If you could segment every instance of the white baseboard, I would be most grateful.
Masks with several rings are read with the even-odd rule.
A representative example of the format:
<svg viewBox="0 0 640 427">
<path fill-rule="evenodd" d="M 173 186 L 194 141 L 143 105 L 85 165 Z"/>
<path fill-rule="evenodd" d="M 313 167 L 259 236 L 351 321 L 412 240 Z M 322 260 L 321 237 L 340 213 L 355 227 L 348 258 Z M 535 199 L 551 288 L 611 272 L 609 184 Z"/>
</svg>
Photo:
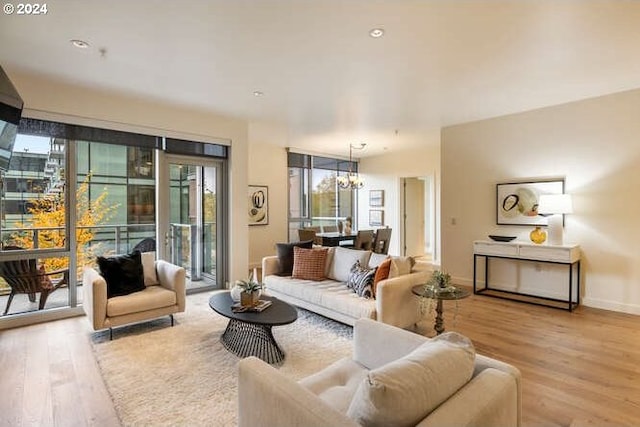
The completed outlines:
<svg viewBox="0 0 640 427">
<path fill-rule="evenodd" d="M 586 297 L 582 299 L 582 304 L 589 307 L 619 312 L 625 313 L 629 314 L 640 315 L 640 305 L 634 304 L 626 304 L 613 301 L 604 300 L 595 298 Z"/>
<path fill-rule="evenodd" d="M 626 304 L 618 302 L 588 297 L 583 297 L 580 304 L 588 307 L 613 311 L 636 315 L 640 315 L 640 305 L 636 304 Z M 473 287 L 473 280 L 468 278 L 458 277 L 453 277 L 452 282 L 459 285 Z M 478 282 L 478 286 L 482 287 L 485 284 Z M 562 297 L 566 299 L 566 296 Z"/>
</svg>

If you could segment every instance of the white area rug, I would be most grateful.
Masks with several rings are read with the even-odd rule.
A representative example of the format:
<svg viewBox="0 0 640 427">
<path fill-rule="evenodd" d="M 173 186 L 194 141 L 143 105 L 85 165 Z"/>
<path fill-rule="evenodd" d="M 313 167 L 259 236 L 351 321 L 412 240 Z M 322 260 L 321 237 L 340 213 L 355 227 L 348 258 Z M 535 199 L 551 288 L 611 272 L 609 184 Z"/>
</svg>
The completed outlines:
<svg viewBox="0 0 640 427">
<path fill-rule="evenodd" d="M 229 320 L 214 312 L 208 305 L 209 293 L 187 296 L 187 312 L 176 315 L 176 324 L 172 328 L 168 317 L 145 323 L 114 329 L 114 341 L 109 341 L 108 331 L 93 334 L 93 348 L 104 379 L 123 426 L 237 426 L 237 357 L 225 350 L 219 340 Z M 292 324 L 273 328 L 274 337 L 286 354 L 285 363 L 277 369 L 297 380 L 317 371 L 338 359 L 351 355 L 352 328 L 300 309 L 298 320 Z"/>
</svg>

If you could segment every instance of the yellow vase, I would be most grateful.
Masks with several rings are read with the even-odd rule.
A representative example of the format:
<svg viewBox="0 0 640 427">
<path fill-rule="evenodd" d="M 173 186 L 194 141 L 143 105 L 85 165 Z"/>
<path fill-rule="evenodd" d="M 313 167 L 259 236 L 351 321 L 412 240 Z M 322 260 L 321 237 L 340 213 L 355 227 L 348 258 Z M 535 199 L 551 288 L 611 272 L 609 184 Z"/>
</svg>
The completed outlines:
<svg viewBox="0 0 640 427">
<path fill-rule="evenodd" d="M 539 227 L 535 227 L 535 229 L 531 231 L 530 236 L 531 241 L 537 244 L 541 244 L 545 242 L 547 237 L 547 234 L 545 230 L 538 226 Z"/>
</svg>

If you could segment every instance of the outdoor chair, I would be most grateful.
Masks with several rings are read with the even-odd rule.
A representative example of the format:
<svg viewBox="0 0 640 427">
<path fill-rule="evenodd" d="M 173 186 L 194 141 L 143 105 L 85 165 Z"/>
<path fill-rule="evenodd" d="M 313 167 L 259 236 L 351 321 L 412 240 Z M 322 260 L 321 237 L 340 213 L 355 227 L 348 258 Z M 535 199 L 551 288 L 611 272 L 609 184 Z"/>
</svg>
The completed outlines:
<svg viewBox="0 0 640 427">
<path fill-rule="evenodd" d="M 156 242 L 154 238 L 144 238 L 144 239 L 137 243 L 133 248 L 131 252 L 137 251 L 142 252 L 155 252 L 156 248 Z"/>
<path fill-rule="evenodd" d="M 3 315 L 7 314 L 13 299 L 16 294 L 28 294 L 30 302 L 35 302 L 36 294 L 40 292 L 40 298 L 38 308 L 41 311 L 44 307 L 48 297 L 52 292 L 68 283 L 69 277 L 69 272 L 68 268 L 59 270 L 46 272 L 43 266 L 38 266 L 38 259 L 23 259 L 19 260 L 0 261 L 0 275 L 7 283 L 10 286 L 11 290 Z M 22 248 L 15 246 L 6 246 L 3 250 L 21 250 Z M 54 279 L 50 276 L 56 276 Z"/>
</svg>

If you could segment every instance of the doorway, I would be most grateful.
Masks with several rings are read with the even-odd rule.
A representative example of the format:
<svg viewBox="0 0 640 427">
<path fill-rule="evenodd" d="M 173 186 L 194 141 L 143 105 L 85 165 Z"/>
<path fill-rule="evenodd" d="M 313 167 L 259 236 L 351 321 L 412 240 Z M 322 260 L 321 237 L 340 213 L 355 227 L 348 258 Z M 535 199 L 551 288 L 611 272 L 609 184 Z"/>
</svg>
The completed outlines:
<svg viewBox="0 0 640 427">
<path fill-rule="evenodd" d="M 218 269 L 224 264 L 221 259 L 221 242 L 220 238 L 222 194 L 222 163 L 214 160 L 181 156 L 167 155 L 161 193 L 167 198 L 160 206 L 169 206 L 163 213 L 164 218 L 164 258 L 172 263 L 185 268 L 187 277 L 187 291 L 222 288 L 223 276 Z"/>
<path fill-rule="evenodd" d="M 433 214 L 433 180 L 428 177 L 407 177 L 401 178 L 402 197 L 401 210 L 401 245 L 403 256 L 411 256 L 426 261 L 431 261 L 433 254 L 433 237 L 434 233 Z"/>
</svg>

